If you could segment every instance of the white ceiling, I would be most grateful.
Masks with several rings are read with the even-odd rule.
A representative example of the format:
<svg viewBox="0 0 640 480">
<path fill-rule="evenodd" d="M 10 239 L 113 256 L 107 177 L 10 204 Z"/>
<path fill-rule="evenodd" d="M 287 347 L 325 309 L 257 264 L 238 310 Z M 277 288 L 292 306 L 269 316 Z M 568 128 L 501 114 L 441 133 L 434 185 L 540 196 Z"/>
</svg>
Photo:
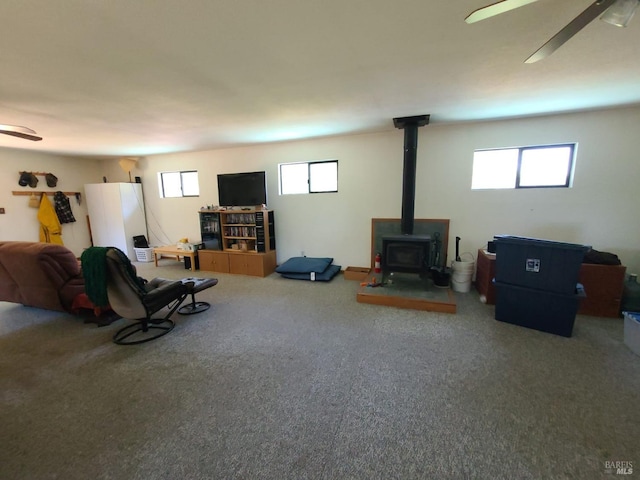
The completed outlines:
<svg viewBox="0 0 640 480">
<path fill-rule="evenodd" d="M 38 143 L 0 134 L 0 146 L 82 156 L 137 156 L 168 152 L 200 150 L 310 137 L 391 130 L 393 117 L 431 113 L 431 124 L 526 116 L 640 103 L 640 17 L 624 30 L 595 20 L 549 58 L 534 64 L 523 64 L 525 59 L 594 0 L 544 0 L 469 26 L 463 21 L 468 13 L 495 0 L 3 0 L 0 5 L 0 124 L 28 126 L 45 138 Z"/>
</svg>

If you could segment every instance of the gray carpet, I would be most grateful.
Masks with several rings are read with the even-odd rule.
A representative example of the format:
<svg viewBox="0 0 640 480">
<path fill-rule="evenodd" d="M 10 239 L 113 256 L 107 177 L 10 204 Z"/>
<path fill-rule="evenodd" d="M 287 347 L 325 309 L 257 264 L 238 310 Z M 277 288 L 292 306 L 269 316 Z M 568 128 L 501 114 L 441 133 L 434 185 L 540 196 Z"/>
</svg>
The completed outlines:
<svg viewBox="0 0 640 480">
<path fill-rule="evenodd" d="M 515 479 L 611 478 L 605 461 L 630 461 L 640 469 L 640 360 L 623 343 L 623 320 L 578 316 L 573 338 L 568 339 L 494 321 L 494 308 L 480 303 L 475 293 L 457 294 L 458 314 L 450 315 L 358 304 L 354 298 L 359 285 L 340 276 L 328 283 L 287 280 L 275 274 L 265 279 L 199 272 L 220 279 L 219 285 L 197 296 L 212 303 L 210 311 L 194 316 L 174 315 L 178 327 L 164 338 L 140 346 L 124 347 L 111 343 L 111 335 L 129 321 L 121 319 L 106 327 L 86 324 L 73 316 L 0 302 L 0 478 L 7 479 Z M 190 275 L 179 264 L 164 259 L 159 267 L 138 263 L 141 276 L 176 278 Z"/>
</svg>

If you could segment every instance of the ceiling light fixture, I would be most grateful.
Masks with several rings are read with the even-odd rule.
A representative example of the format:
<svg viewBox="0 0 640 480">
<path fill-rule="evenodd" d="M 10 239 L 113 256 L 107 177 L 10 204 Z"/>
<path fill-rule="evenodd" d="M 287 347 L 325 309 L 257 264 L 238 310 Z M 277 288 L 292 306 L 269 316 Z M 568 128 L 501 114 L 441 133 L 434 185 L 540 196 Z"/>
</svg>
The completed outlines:
<svg viewBox="0 0 640 480">
<path fill-rule="evenodd" d="M 42 137 L 38 136 L 35 131 L 29 128 L 21 126 L 7 125 L 0 124 L 0 133 L 17 137 L 33 141 L 38 141 L 42 140 Z"/>
<path fill-rule="evenodd" d="M 609 8 L 608 8 L 600 18 L 603 21 L 612 25 L 622 27 L 626 27 L 632 18 L 637 8 L 640 4 L 640 0 L 618 0 Z"/>
</svg>

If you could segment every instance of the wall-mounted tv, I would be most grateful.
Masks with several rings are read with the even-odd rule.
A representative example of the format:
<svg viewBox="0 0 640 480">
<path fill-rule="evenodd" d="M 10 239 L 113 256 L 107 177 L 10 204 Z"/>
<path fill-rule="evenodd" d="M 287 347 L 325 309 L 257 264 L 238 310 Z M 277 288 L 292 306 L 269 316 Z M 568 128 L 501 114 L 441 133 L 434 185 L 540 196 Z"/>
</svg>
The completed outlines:
<svg viewBox="0 0 640 480">
<path fill-rule="evenodd" d="M 228 174 L 218 174 L 217 178 L 218 182 L 219 206 L 255 206 L 267 204 L 266 177 L 266 172 L 251 172 Z"/>
</svg>

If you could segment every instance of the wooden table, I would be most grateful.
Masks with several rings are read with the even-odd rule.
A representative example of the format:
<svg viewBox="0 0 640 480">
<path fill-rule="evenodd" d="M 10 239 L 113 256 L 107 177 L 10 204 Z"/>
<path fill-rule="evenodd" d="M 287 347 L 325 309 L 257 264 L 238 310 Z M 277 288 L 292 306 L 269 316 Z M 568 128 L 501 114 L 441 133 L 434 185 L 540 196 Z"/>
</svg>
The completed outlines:
<svg viewBox="0 0 640 480">
<path fill-rule="evenodd" d="M 162 246 L 160 247 L 154 247 L 153 249 L 155 266 L 158 267 L 158 258 L 163 256 L 163 255 L 175 257 L 178 262 L 181 257 L 189 257 L 191 264 L 191 270 L 196 270 L 196 261 L 197 251 L 183 250 L 179 249 L 175 246 Z"/>
</svg>

